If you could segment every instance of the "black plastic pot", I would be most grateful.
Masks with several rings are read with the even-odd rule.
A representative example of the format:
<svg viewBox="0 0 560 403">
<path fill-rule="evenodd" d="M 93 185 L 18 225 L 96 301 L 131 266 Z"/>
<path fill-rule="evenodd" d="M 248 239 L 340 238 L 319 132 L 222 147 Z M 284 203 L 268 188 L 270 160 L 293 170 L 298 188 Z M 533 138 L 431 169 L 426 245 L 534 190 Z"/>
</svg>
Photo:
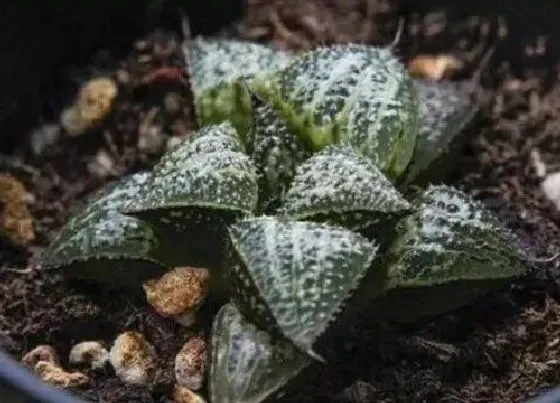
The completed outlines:
<svg viewBox="0 0 560 403">
<path fill-rule="evenodd" d="M 546 392 L 539 396 L 526 402 L 527 403 L 559 403 L 560 401 L 560 387 L 558 387 L 550 390 L 551 391 Z"/>
</svg>

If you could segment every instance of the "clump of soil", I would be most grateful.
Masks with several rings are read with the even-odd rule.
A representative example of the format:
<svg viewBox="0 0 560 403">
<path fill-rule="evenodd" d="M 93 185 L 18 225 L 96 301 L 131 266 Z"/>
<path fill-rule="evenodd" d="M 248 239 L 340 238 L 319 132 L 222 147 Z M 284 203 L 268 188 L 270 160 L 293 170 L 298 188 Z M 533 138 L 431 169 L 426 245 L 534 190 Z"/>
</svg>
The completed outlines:
<svg viewBox="0 0 560 403">
<path fill-rule="evenodd" d="M 406 62 L 421 53 L 450 54 L 462 61 L 464 68 L 453 78 L 467 80 L 482 100 L 481 113 L 470 129 L 473 136 L 449 180 L 490 203 L 511 227 L 522 233 L 538 265 L 536 275 L 497 296 L 491 296 L 453 314 L 415 328 L 403 329 L 387 338 L 372 336 L 372 344 L 355 353 L 369 360 L 347 361 L 325 373 L 319 388 L 310 386 L 296 401 L 392 402 L 453 401 L 518 402 L 545 388 L 560 383 L 560 307 L 557 288 L 559 259 L 553 257 L 560 248 L 560 214 L 540 191 L 540 181 L 530 157 L 537 150 L 551 171 L 559 168 L 560 84 L 556 71 L 557 55 L 547 47 L 547 42 L 505 14 L 486 8 L 468 10 L 472 4 L 422 9 L 422 1 L 406 8 L 395 1 L 335 0 L 328 1 L 250 0 L 245 18 L 227 30 L 230 34 L 261 41 L 271 41 L 280 47 L 303 50 L 322 43 L 361 41 L 389 44 L 395 39 L 399 17 L 406 17 L 396 48 Z M 153 386 L 143 387 L 123 384 L 110 369 L 103 372 L 84 371 L 92 380 L 91 385 L 74 392 L 92 401 L 145 403 L 163 401 L 172 395 L 174 357 L 191 333 L 206 330 L 198 328 L 188 330 L 158 315 L 148 306 L 140 290 L 116 290 L 67 280 L 59 272 L 42 269 L 37 260 L 38 254 L 88 194 L 113 178 L 150 166 L 160 157 L 169 138 L 188 136 L 194 128 L 191 98 L 180 73 L 184 68 L 177 35 L 161 31 L 140 39 L 123 60 L 112 60 L 111 54 L 101 53 L 84 72 L 84 77 L 107 76 L 118 81 L 119 93 L 114 110 L 100 127 L 78 137 L 62 137 L 39 156 L 33 154 L 31 145 L 20 154 L 1 160 L 2 168 L 19 178 L 35 196 L 30 208 L 35 221 L 36 240 L 24 249 L 3 243 L 0 248 L 0 346 L 18 358 L 38 344 L 52 344 L 64 359 L 74 344 L 86 340 L 100 340 L 110 345 L 117 335 L 129 329 L 141 332 L 155 346 L 161 370 Z M 101 151 L 110 167 L 96 165 Z M 152 140 L 150 148 L 138 140 L 143 135 Z"/>
</svg>

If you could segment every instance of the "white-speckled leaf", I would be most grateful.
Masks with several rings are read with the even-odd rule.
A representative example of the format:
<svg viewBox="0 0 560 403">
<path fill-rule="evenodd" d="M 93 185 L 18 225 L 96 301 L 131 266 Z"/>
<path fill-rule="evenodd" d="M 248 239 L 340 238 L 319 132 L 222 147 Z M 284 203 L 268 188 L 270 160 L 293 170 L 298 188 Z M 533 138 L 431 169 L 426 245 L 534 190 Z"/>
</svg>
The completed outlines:
<svg viewBox="0 0 560 403">
<path fill-rule="evenodd" d="M 199 124 L 203 125 L 219 123 L 225 120 L 230 120 L 244 141 L 251 126 L 251 112 L 249 95 L 243 84 L 243 80 L 256 80 L 264 73 L 283 66 L 291 59 L 290 53 L 274 49 L 268 45 L 245 41 L 214 38 L 209 39 L 200 37 L 185 41 L 183 48 L 187 61 Z"/>
<path fill-rule="evenodd" d="M 276 107 L 287 121 L 290 128 L 312 149 L 316 151 L 329 144 L 339 143 L 353 146 L 379 166 L 392 180 L 398 178 L 404 171 L 412 156 L 418 128 L 418 108 L 415 87 L 405 68 L 389 49 L 359 44 L 348 44 L 321 47 L 298 56 L 286 66 L 275 73 L 270 82 L 262 81 L 251 85 L 257 93 Z"/>
<path fill-rule="evenodd" d="M 301 140 L 288 129 L 284 121 L 270 105 L 261 102 L 253 97 L 254 118 L 253 139 L 253 148 L 252 157 L 257 167 L 259 175 L 259 205 L 264 208 L 272 203 L 278 202 L 293 178 L 297 166 L 311 155 Z"/>
<path fill-rule="evenodd" d="M 234 304 L 228 303 L 221 308 L 214 320 L 212 331 L 211 348 L 212 353 L 209 380 L 209 394 L 211 403 L 260 403 L 281 394 L 286 385 L 306 368 L 310 365 L 311 361 L 306 355 L 300 352 L 290 343 L 281 339 L 273 340 L 269 334 L 247 321 Z"/>
<path fill-rule="evenodd" d="M 123 215 L 120 210 L 128 199 L 139 197 L 143 185 L 149 178 L 149 173 L 142 172 L 124 178 L 108 185 L 91 198 L 81 211 L 69 219 L 67 223 L 45 252 L 44 258 L 46 266 L 69 266 L 69 275 L 77 277 L 88 277 L 103 281 L 113 281 L 116 277 L 126 282 L 142 281 L 150 273 L 159 272 L 164 265 L 160 243 L 153 228 L 141 220 Z"/>
<path fill-rule="evenodd" d="M 403 220 L 398 229 L 398 234 L 387 253 L 380 261 L 387 273 L 386 288 L 389 292 L 385 297 L 385 305 L 378 306 L 383 316 L 404 321 L 415 320 L 424 315 L 438 314 L 470 302 L 475 298 L 525 273 L 526 269 L 516 237 L 499 222 L 495 215 L 482 204 L 463 192 L 448 186 L 430 186 L 416 202 L 418 210 Z"/>
<path fill-rule="evenodd" d="M 379 247 L 360 235 L 346 229 L 313 222 L 283 220 L 273 217 L 261 217 L 244 220 L 230 226 L 229 233 L 234 255 L 230 282 L 234 290 L 234 297 L 241 309 L 251 321 L 268 330 L 277 332 L 293 342 L 301 350 L 316 358 L 313 346 L 318 337 L 323 334 L 341 311 L 345 302 L 349 298 L 368 270 Z"/>
<path fill-rule="evenodd" d="M 248 156 L 243 152 L 244 148 L 236 137 L 236 131 L 228 121 L 217 125 L 209 125 L 199 130 L 191 139 L 187 139 L 165 155 L 154 168 L 150 180 L 144 185 L 142 197 L 131 201 L 126 207 L 126 212 L 142 215 L 143 212 L 152 211 L 179 210 L 186 219 L 191 218 L 190 211 L 208 210 L 208 215 L 224 212 L 240 215 L 249 215 L 255 211 L 257 202 L 257 175 L 255 166 Z"/>
<path fill-rule="evenodd" d="M 318 152 L 297 167 L 295 178 L 284 198 L 279 213 L 301 221 L 309 219 L 345 226 L 353 230 L 361 230 L 384 219 L 391 219 L 409 211 L 411 207 L 388 179 L 370 160 L 356 152 L 353 148 L 347 146 L 331 145 Z"/>
<path fill-rule="evenodd" d="M 141 197 L 133 199 L 125 206 L 124 211 L 128 214 L 146 221 L 164 235 L 166 241 L 176 246 L 168 253 L 184 264 L 214 268 L 221 264 L 221 254 L 225 249 L 225 228 L 227 224 L 254 213 L 257 207 L 258 196 L 257 173 L 253 162 L 244 152 L 235 130 L 228 121 L 217 125 L 210 125 L 201 129 L 191 138 L 186 140 L 165 155 L 154 168 L 150 180 L 143 186 Z"/>
<path fill-rule="evenodd" d="M 458 139 L 464 128 L 474 117 L 478 109 L 467 92 L 463 91 L 457 83 L 447 81 L 415 80 L 415 85 L 417 89 L 419 104 L 419 131 L 416 145 L 412 160 L 407 170 L 405 184 L 411 184 L 421 176 L 429 175 L 434 162 L 449 150 Z M 422 180 L 429 182 L 429 176 Z"/>
</svg>

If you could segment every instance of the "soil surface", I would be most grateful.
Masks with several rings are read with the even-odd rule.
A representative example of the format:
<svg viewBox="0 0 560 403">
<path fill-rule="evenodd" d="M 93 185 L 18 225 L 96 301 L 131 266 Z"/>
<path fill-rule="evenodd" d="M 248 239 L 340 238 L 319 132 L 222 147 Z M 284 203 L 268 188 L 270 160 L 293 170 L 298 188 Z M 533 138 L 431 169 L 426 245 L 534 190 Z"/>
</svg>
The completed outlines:
<svg viewBox="0 0 560 403">
<path fill-rule="evenodd" d="M 560 12 L 544 11 L 541 18 L 518 8 L 510 14 L 472 1 L 439 6 L 432 0 L 424 10 L 421 2 L 402 3 L 378 0 L 249 0 L 246 16 L 223 33 L 272 43 L 289 49 L 308 49 L 318 44 L 353 41 L 388 44 L 395 39 L 400 16 L 405 24 L 395 47 L 405 62 L 422 53 L 449 53 L 463 62 L 463 68 L 451 78 L 464 81 L 477 92 L 483 108 L 470 130 L 473 136 L 448 180 L 489 203 L 513 229 L 520 231 L 535 261 L 535 274 L 498 295 L 490 296 L 458 312 L 389 337 L 356 352 L 361 359 L 341 363 L 305 390 L 295 401 L 388 402 L 519 402 L 560 382 L 560 306 L 558 297 L 560 236 L 560 214 L 543 193 L 533 159 L 538 154 L 550 173 L 560 169 L 560 83 L 557 66 L 558 50 L 552 48 L 554 23 L 544 17 Z M 164 402 L 172 396 L 174 357 L 190 334 L 205 331 L 197 327 L 187 330 L 157 315 L 146 303 L 143 294 L 66 280 L 59 272 L 42 269 L 37 258 L 44 247 L 89 193 L 123 174 L 146 168 L 158 160 L 170 138 L 188 136 L 194 127 L 190 94 L 180 73 L 184 68 L 179 33 L 160 31 L 139 39 L 124 57 L 101 51 L 79 74 L 82 80 L 101 75 L 116 79 L 120 92 L 110 116 L 97 128 L 76 138 L 63 135 L 51 144 L 38 144 L 48 134 L 34 134 L 25 149 L 0 159 L 0 170 L 17 176 L 33 196 L 29 207 L 34 221 L 35 239 L 24 248 L 3 240 L 0 249 L 0 346 L 18 358 L 41 343 L 54 346 L 66 368 L 80 369 L 91 378 L 90 385 L 73 391 L 87 400 L 103 402 Z M 68 365 L 66 358 L 72 345 L 85 340 L 99 340 L 108 346 L 125 330 L 139 330 L 156 348 L 160 370 L 154 385 L 140 387 L 123 384 L 110 368 L 96 372 Z"/>
</svg>

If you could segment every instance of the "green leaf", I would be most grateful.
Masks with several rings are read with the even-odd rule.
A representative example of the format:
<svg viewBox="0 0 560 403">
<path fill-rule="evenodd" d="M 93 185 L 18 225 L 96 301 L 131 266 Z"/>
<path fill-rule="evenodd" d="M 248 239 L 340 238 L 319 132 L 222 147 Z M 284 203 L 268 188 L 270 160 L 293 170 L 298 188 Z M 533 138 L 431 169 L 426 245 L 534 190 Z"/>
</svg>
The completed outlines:
<svg viewBox="0 0 560 403">
<path fill-rule="evenodd" d="M 404 185 L 425 183 L 440 179 L 445 176 L 446 167 L 440 166 L 443 158 L 450 155 L 452 150 L 458 148 L 462 145 L 461 136 L 465 127 L 471 122 L 478 110 L 469 94 L 460 88 L 457 83 L 446 81 L 416 80 L 415 85 L 417 89 L 419 104 L 419 129 L 417 141 L 412 160 L 407 170 Z"/>
<path fill-rule="evenodd" d="M 181 210 L 188 216 L 191 208 L 207 209 L 210 213 L 218 211 L 234 212 L 240 215 L 249 215 L 255 211 L 257 199 L 257 177 L 254 165 L 248 156 L 243 153 L 243 148 L 235 136 L 235 130 L 230 123 L 226 122 L 217 125 L 207 126 L 199 130 L 192 138 L 188 139 L 166 154 L 154 168 L 150 180 L 146 181 L 141 199 L 132 200 L 126 207 L 126 213 L 141 213 L 147 211 L 167 210 L 176 208 Z"/>
<path fill-rule="evenodd" d="M 377 251 L 378 247 L 360 235 L 345 229 L 312 222 L 283 220 L 272 217 L 250 218 L 231 225 L 229 231 L 233 253 L 231 278 L 230 282 L 234 291 L 234 297 L 242 311 L 251 321 L 262 328 L 282 335 L 292 342 L 302 351 L 316 358 L 320 357 L 313 351 L 314 341 L 327 331 L 330 325 L 342 311 L 345 303 L 368 270 Z"/>
<path fill-rule="evenodd" d="M 372 315 L 378 315 L 386 319 L 405 322 L 418 320 L 425 316 L 437 315 L 464 305 L 476 298 L 506 284 L 514 278 L 521 276 L 526 272 L 523 256 L 519 252 L 520 246 L 515 236 L 501 224 L 494 215 L 483 204 L 451 186 L 430 186 L 416 202 L 417 211 L 403 220 L 397 229 L 398 234 L 392 245 L 379 261 L 379 265 L 386 270 L 385 287 L 387 294 L 374 304 Z"/>
<path fill-rule="evenodd" d="M 165 254 L 153 228 L 141 220 L 123 215 L 120 210 L 129 199 L 139 197 L 143 184 L 149 180 L 150 173 L 143 172 L 128 176 L 108 185 L 95 194 L 82 210 L 69 219 L 67 223 L 46 250 L 44 256 L 44 265 L 56 267 L 64 266 L 68 268 L 69 275 L 81 278 L 91 278 L 102 281 L 116 281 L 130 283 L 139 283 L 162 272 L 165 265 L 162 258 Z"/>
<path fill-rule="evenodd" d="M 226 225 L 242 217 L 249 216 L 256 210 L 258 193 L 256 168 L 250 158 L 242 152 L 243 148 L 236 135 L 236 131 L 228 121 L 217 125 L 207 126 L 199 130 L 192 138 L 187 140 L 162 157 L 159 163 L 154 167 L 152 176 L 144 185 L 141 198 L 132 199 L 125 207 L 124 212 L 148 222 L 166 234 L 166 240 L 175 238 L 177 260 L 184 259 L 183 264 L 212 266 L 216 265 L 222 251 Z"/>
<path fill-rule="evenodd" d="M 312 362 L 306 355 L 300 352 L 289 342 L 279 339 L 275 340 L 266 332 L 259 329 L 245 319 L 233 303 L 228 303 L 221 308 L 214 320 L 212 331 L 211 348 L 212 353 L 209 380 L 209 394 L 211 403 L 259 403 L 276 396 Z"/>
<path fill-rule="evenodd" d="M 283 201 L 278 213 L 299 220 L 311 220 L 331 223 L 335 225 L 342 225 L 353 230 L 361 230 L 381 221 L 396 218 L 412 208 L 380 170 L 369 160 L 358 153 L 352 147 L 335 145 L 327 147 L 312 156 L 297 168 L 295 177 Z"/>
<path fill-rule="evenodd" d="M 256 80 L 266 72 L 283 66 L 291 59 L 291 53 L 274 49 L 266 45 L 246 41 L 219 39 L 206 39 L 201 37 L 185 41 L 183 48 L 187 61 L 199 124 L 202 126 L 219 123 L 228 120 L 232 123 L 245 143 L 251 126 L 251 111 L 249 93 L 244 85 L 244 81 Z"/>
<path fill-rule="evenodd" d="M 284 121 L 272 107 L 252 95 L 254 114 L 253 143 L 252 157 L 257 167 L 259 175 L 259 203 L 261 211 L 267 210 L 268 206 L 278 203 L 294 176 L 297 165 L 304 161 L 310 154 L 301 140 L 288 129 Z"/>
<path fill-rule="evenodd" d="M 309 149 L 317 151 L 330 144 L 337 143 L 353 146 L 379 166 L 391 180 L 398 178 L 404 171 L 412 156 L 416 139 L 418 123 L 416 93 L 413 82 L 402 63 L 393 55 L 390 49 L 358 44 L 322 46 L 297 57 L 285 67 L 270 74 L 270 81 L 262 80 L 252 84 L 252 88 L 262 97 L 273 104 L 286 120 L 289 126 L 307 145 Z"/>
</svg>

